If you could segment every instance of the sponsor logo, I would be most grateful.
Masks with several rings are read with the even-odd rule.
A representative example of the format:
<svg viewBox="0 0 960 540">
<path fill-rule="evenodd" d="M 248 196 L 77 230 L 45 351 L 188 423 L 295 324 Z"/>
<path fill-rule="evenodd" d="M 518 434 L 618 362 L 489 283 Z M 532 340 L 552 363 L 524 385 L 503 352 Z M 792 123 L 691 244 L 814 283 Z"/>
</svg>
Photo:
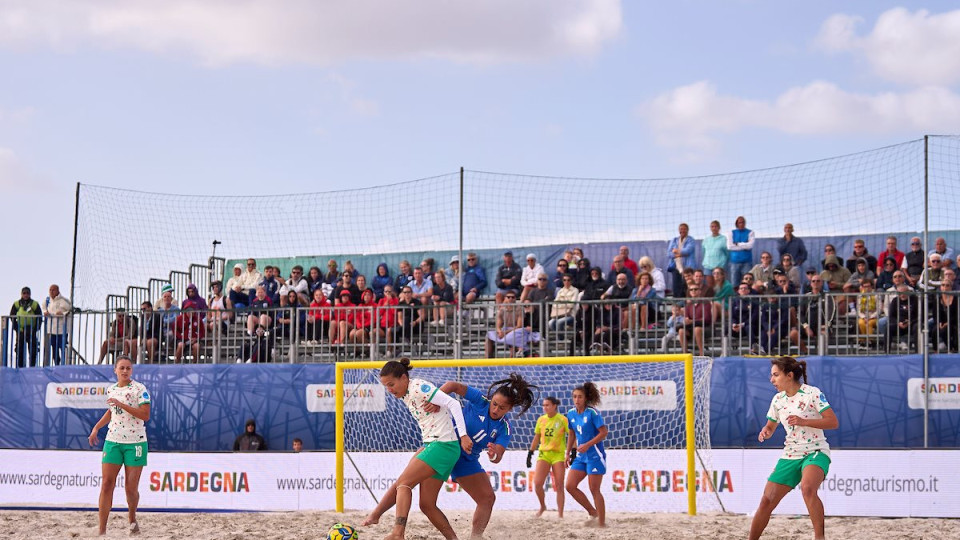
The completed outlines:
<svg viewBox="0 0 960 540">
<path fill-rule="evenodd" d="M 649 381 L 634 381 L 612 380 L 610 381 L 597 381 L 596 384 L 601 396 L 601 410 L 674 410 L 678 407 L 676 382 L 667 380 Z"/>
<path fill-rule="evenodd" d="M 687 491 L 687 485 L 686 470 L 613 470 L 612 475 L 612 488 L 614 492 L 629 492 L 633 491 L 659 493 L 674 492 L 678 493 Z M 735 492 L 730 470 L 711 471 L 697 470 L 695 476 L 695 490 L 699 492 Z"/>
<path fill-rule="evenodd" d="M 207 472 L 155 471 L 151 473 L 149 489 L 155 492 L 212 492 L 217 493 L 240 492 L 250 492 L 250 483 L 246 472 Z"/>
<path fill-rule="evenodd" d="M 960 377 L 930 377 L 926 386 L 922 378 L 909 378 L 907 384 L 908 405 L 912 409 L 924 409 L 924 396 L 926 396 L 929 409 L 960 409 Z"/>
<path fill-rule="evenodd" d="M 378 384 L 362 384 L 344 386 L 344 412 L 383 412 L 386 407 L 384 386 Z M 335 412 L 336 402 L 335 384 L 312 384 L 306 386 L 306 407 L 309 412 Z"/>
<path fill-rule="evenodd" d="M 107 408 L 106 401 L 107 391 L 114 383 L 56 383 L 52 382 L 47 384 L 45 398 L 45 404 L 47 408 L 103 409 Z"/>
</svg>

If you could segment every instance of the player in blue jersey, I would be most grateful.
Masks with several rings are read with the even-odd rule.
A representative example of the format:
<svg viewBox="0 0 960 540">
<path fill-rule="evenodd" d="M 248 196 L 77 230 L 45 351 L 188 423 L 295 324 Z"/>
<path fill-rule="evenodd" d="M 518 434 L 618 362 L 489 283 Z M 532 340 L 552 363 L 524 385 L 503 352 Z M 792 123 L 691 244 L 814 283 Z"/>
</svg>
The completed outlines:
<svg viewBox="0 0 960 540">
<path fill-rule="evenodd" d="M 605 502 L 601 492 L 602 479 L 606 471 L 606 457 L 603 442 L 609 432 L 601 415 L 594 407 L 600 403 L 599 391 L 594 383 L 587 382 L 573 390 L 574 407 L 566 413 L 570 432 L 567 445 L 568 458 L 567 463 L 570 470 L 566 482 L 566 490 L 590 514 L 587 526 L 605 527 Z M 589 488 L 594 499 L 594 506 L 578 486 L 585 477 L 588 477 Z"/>
<path fill-rule="evenodd" d="M 520 374 L 512 373 L 510 377 L 493 383 L 485 394 L 480 390 L 455 381 L 448 381 L 440 387 L 440 392 L 462 396 L 462 409 L 467 433 L 474 443 L 470 451 L 461 450 L 459 458 L 450 475 L 450 479 L 458 483 L 477 504 L 472 523 L 472 538 L 481 538 L 490 518 L 496 497 L 487 475 L 479 461 L 484 451 L 492 464 L 500 462 L 511 439 L 510 425 L 505 416 L 515 407 L 520 407 L 518 415 L 522 415 L 537 399 L 534 391 L 537 387 L 528 383 Z M 420 483 L 420 509 L 448 540 L 457 538 L 446 517 L 437 506 L 437 500 L 444 481 L 435 476 Z M 367 525 L 377 523 L 381 515 L 395 503 L 389 491 L 363 524 Z"/>
</svg>

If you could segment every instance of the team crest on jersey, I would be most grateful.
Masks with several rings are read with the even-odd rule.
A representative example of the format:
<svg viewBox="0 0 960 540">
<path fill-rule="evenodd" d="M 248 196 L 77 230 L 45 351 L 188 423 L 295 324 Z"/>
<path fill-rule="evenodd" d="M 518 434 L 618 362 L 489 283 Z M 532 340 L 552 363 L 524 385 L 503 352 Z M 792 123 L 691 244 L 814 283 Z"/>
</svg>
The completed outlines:
<svg viewBox="0 0 960 540">
<path fill-rule="evenodd" d="M 422 384 L 421 387 L 421 391 L 424 392 L 429 392 L 430 388 L 431 387 L 427 384 Z"/>
<path fill-rule="evenodd" d="M 491 440 L 492 439 L 496 439 L 497 434 L 497 430 L 493 430 L 490 435 Z"/>
</svg>

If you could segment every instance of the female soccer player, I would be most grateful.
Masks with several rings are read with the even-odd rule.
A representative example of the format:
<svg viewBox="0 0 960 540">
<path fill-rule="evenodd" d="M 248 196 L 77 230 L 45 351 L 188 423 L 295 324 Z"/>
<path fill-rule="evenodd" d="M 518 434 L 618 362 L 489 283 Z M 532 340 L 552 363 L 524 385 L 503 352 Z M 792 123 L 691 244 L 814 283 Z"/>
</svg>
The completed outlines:
<svg viewBox="0 0 960 540">
<path fill-rule="evenodd" d="M 448 381 L 440 387 L 440 392 L 455 393 L 465 398 L 463 409 L 467 433 L 474 444 L 472 450 L 462 452 L 450 475 L 451 479 L 459 484 L 477 504 L 472 523 L 472 538 L 481 538 L 491 516 L 495 495 L 487 475 L 479 462 L 480 455 L 485 451 L 491 463 L 499 463 L 511 439 L 510 426 L 505 416 L 516 406 L 520 406 L 520 416 L 531 406 L 536 398 L 534 391 L 537 387 L 528 383 L 520 374 L 512 373 L 509 378 L 494 382 L 485 394 L 480 390 L 455 381 Z M 421 482 L 420 499 L 421 510 L 448 540 L 456 537 L 447 519 L 435 504 L 445 479 L 434 476 Z M 375 524 L 380 516 L 395 503 L 388 492 L 363 525 Z M 426 408 L 427 412 L 439 411 L 437 407 L 431 405 Z"/>
<path fill-rule="evenodd" d="M 599 412 L 594 407 L 600 403 L 599 391 L 594 383 L 587 382 L 575 388 L 572 394 L 574 405 L 566 414 L 570 432 L 567 443 L 567 466 L 571 469 L 566 481 L 566 490 L 591 516 L 585 525 L 593 527 L 605 527 L 605 503 L 601 490 L 602 479 L 606 471 L 606 458 L 603 442 L 609 432 Z M 594 500 L 595 508 L 578 486 L 585 477 L 588 477 L 588 485 Z"/>
<path fill-rule="evenodd" d="M 150 417 L 151 400 L 147 388 L 132 379 L 133 364 L 129 356 L 122 355 L 117 357 L 114 370 L 117 376 L 117 383 L 107 390 L 108 398 L 106 402 L 109 407 L 91 431 L 88 440 L 92 447 L 99 443 L 97 433 L 101 428 L 110 423 L 103 447 L 101 489 L 99 499 L 99 535 L 105 535 L 117 477 L 121 468 L 125 467 L 125 486 L 128 509 L 130 535 L 140 533 L 136 517 L 139 495 L 138 487 L 142 469 L 147 463 L 147 441 L 145 423 Z"/>
<path fill-rule="evenodd" d="M 412 489 L 432 477 L 442 482 L 449 476 L 460 456 L 460 449 L 470 454 L 473 448 L 473 440 L 468 436 L 462 412 L 458 402 L 426 380 L 409 378 L 410 358 L 401 359 L 387 362 L 380 371 L 381 382 L 388 392 L 404 402 L 418 424 L 425 445 L 408 464 L 395 483 L 383 497 L 395 497 L 397 507 L 395 525 L 387 540 L 403 540 L 412 500 Z M 435 404 L 448 412 L 433 413 L 425 407 L 429 404 Z M 441 532 L 448 539 L 453 532 L 447 521 Z M 454 423 L 462 435 L 458 446 Z M 372 513 L 364 523 L 376 523 Z M 435 525 L 434 517 L 428 516 Z"/>
<path fill-rule="evenodd" d="M 777 390 L 767 414 L 768 421 L 757 437 L 761 443 L 773 434 L 778 424 L 783 424 L 787 434 L 783 453 L 767 482 L 758 508 L 752 522 L 749 535 L 750 540 L 759 539 L 767 524 L 771 514 L 785 495 L 799 483 L 814 529 L 815 539 L 824 539 L 824 507 L 818 496 L 818 490 L 829 469 L 829 446 L 823 434 L 824 429 L 836 429 L 839 425 L 837 417 L 819 388 L 807 385 L 806 362 L 789 357 L 771 358 L 771 372 L 770 381 Z"/>
<path fill-rule="evenodd" d="M 544 485 L 548 474 L 553 473 L 553 485 L 557 495 L 558 516 L 562 519 L 565 499 L 564 484 L 564 470 L 567 442 L 568 422 L 566 416 L 558 415 L 559 399 L 553 396 L 544 398 L 542 405 L 545 413 L 538 418 L 535 427 L 534 436 L 527 457 L 527 467 L 531 469 L 534 452 L 539 448 L 539 453 L 534 474 L 535 491 L 540 504 L 540 508 L 536 515 L 541 516 L 546 510 Z"/>
</svg>

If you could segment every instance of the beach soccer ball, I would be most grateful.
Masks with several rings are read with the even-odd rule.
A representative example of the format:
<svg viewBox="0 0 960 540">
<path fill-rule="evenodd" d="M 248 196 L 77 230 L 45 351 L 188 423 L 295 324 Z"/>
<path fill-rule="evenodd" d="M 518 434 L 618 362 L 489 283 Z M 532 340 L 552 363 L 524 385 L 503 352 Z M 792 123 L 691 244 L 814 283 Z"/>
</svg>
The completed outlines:
<svg viewBox="0 0 960 540">
<path fill-rule="evenodd" d="M 327 536 L 327 540 L 358 540 L 359 536 L 357 531 L 353 526 L 342 523 L 336 523 L 329 529 Z"/>
</svg>

